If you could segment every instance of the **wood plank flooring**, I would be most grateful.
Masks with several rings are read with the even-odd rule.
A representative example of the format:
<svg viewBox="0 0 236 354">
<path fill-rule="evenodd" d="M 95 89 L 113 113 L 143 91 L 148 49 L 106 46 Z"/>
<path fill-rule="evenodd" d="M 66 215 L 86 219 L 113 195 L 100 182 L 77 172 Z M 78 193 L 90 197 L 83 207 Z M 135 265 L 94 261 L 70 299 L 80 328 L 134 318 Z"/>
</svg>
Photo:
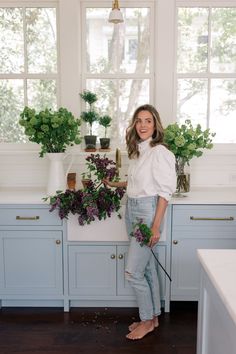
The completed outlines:
<svg viewBox="0 0 236 354">
<path fill-rule="evenodd" d="M 83 354 L 102 354 L 106 353 L 110 354 L 134 354 L 141 353 L 146 354 L 150 353 L 169 354 L 196 354 L 196 348 L 197 316 L 197 302 L 172 302 L 170 314 L 164 313 L 159 317 L 160 327 L 139 341 L 131 341 L 126 339 L 127 328 L 130 323 L 138 320 L 137 309 L 131 308 L 72 308 L 70 313 L 64 313 L 62 309 L 48 308 L 2 308 L 0 311 L 0 354 L 9 354 L 13 353 L 22 354 Z"/>
</svg>

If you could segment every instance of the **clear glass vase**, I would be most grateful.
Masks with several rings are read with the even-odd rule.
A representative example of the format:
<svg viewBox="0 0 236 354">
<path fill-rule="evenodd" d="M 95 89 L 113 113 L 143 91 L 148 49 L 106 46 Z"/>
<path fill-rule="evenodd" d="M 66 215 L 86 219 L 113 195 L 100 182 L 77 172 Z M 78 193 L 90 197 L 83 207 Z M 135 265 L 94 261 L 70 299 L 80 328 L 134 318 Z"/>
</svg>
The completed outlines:
<svg viewBox="0 0 236 354">
<path fill-rule="evenodd" d="M 187 162 L 183 159 L 177 159 L 176 161 L 176 165 L 177 183 L 175 196 L 184 196 L 183 193 L 186 193 L 190 191 L 190 174 L 186 169 Z"/>
</svg>

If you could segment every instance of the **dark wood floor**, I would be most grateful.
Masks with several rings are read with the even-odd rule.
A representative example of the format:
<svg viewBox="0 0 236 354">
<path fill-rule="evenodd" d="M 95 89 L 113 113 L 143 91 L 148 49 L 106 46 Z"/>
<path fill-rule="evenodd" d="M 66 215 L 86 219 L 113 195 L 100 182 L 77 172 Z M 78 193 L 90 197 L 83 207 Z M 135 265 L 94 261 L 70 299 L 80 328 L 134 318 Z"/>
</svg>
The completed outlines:
<svg viewBox="0 0 236 354">
<path fill-rule="evenodd" d="M 2 308 L 0 311 L 0 354 L 7 354 L 13 353 L 36 354 L 77 354 L 81 353 L 92 354 L 108 353 L 117 354 L 131 354 L 139 352 L 145 354 L 151 353 L 166 354 L 196 354 L 197 310 L 197 303 L 193 302 L 171 302 L 171 313 L 163 313 L 160 317 L 160 327 L 140 341 L 130 341 L 125 338 L 127 331 L 128 324 L 137 319 L 137 309 L 123 308 L 72 308 L 70 313 L 63 313 L 62 309 L 44 308 Z"/>
</svg>

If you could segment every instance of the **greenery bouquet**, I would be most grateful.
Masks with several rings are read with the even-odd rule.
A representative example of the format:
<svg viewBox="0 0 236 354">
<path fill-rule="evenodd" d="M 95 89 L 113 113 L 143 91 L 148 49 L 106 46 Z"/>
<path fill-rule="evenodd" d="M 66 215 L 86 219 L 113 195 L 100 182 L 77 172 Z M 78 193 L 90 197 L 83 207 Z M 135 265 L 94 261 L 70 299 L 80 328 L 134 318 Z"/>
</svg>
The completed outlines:
<svg viewBox="0 0 236 354">
<path fill-rule="evenodd" d="M 184 168 L 186 164 L 189 165 L 189 161 L 194 157 L 200 157 L 203 153 L 202 149 L 212 149 L 213 145 L 212 141 L 216 133 L 211 133 L 209 129 L 202 130 L 200 123 L 194 128 L 190 120 L 186 120 L 184 124 L 180 125 L 176 123 L 168 125 L 164 133 L 164 141 L 168 146 L 175 156 L 176 160 L 177 186 L 177 192 L 185 192 L 189 191 L 189 181 L 185 174 Z"/>
<path fill-rule="evenodd" d="M 36 113 L 35 109 L 32 109 L 26 106 L 20 116 L 19 124 L 24 127 L 25 133 L 28 137 L 31 142 L 37 143 L 41 145 L 40 157 L 43 157 L 45 153 L 58 153 L 65 152 L 67 147 L 75 144 L 79 144 L 81 143 L 79 127 L 80 125 L 80 120 L 76 119 L 71 112 L 66 109 L 61 107 L 58 111 L 52 111 L 46 108 L 45 110 Z"/>
</svg>

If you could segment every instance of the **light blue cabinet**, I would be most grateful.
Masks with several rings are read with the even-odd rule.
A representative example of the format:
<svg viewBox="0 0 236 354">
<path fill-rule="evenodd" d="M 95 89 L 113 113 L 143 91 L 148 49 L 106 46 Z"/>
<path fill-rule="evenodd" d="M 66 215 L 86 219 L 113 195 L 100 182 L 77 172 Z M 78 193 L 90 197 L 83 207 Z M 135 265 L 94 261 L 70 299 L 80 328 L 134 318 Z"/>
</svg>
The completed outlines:
<svg viewBox="0 0 236 354">
<path fill-rule="evenodd" d="M 85 299 L 89 296 L 116 295 L 116 246 L 92 246 L 80 245 L 78 246 L 69 246 L 69 295 L 82 295 Z"/>
<path fill-rule="evenodd" d="M 229 249 L 236 248 L 236 205 L 173 205 L 172 232 L 172 252 L 171 269 L 172 273 L 171 294 L 171 300 L 199 300 L 200 276 L 200 267 L 197 255 L 197 249 Z"/>
<path fill-rule="evenodd" d="M 62 241 L 62 232 L 58 231 L 31 231 L 27 230 L 23 231 L 0 231 L 0 257 L 1 261 L 0 270 L 0 293 L 12 295 L 33 294 L 39 295 L 40 294 L 62 294 L 62 251 L 61 247 Z"/>
<path fill-rule="evenodd" d="M 69 260 L 69 295 L 77 295 L 81 299 L 85 299 L 97 297 L 101 299 L 105 297 L 109 297 L 115 299 L 119 295 L 123 296 L 134 297 L 133 291 L 125 279 L 125 264 L 128 248 L 128 246 L 108 245 L 101 244 L 99 245 L 95 245 L 91 244 L 87 245 L 70 245 L 68 254 Z"/>
<path fill-rule="evenodd" d="M 60 304 L 63 306 L 63 224 L 61 220 L 53 214 L 49 212 L 49 208 L 42 205 L 18 206 L 0 205 L 0 303 L 7 304 L 14 300 L 22 301 L 29 300 L 61 300 Z"/>
<path fill-rule="evenodd" d="M 86 300 L 95 298 L 101 300 L 106 298 L 113 299 L 115 305 L 116 300 L 136 299 L 135 298 L 133 290 L 125 278 L 125 268 L 128 252 L 129 245 L 117 245 L 119 244 L 107 245 L 102 243 L 94 245 L 92 244 L 80 245 L 68 245 L 69 275 L 69 298 L 74 299 Z M 157 247 L 156 255 L 164 267 L 166 266 L 166 245 L 162 245 Z M 165 297 L 166 283 L 164 272 L 157 266 L 158 270 L 158 274 L 160 282 L 161 296 L 164 301 Z"/>
</svg>

